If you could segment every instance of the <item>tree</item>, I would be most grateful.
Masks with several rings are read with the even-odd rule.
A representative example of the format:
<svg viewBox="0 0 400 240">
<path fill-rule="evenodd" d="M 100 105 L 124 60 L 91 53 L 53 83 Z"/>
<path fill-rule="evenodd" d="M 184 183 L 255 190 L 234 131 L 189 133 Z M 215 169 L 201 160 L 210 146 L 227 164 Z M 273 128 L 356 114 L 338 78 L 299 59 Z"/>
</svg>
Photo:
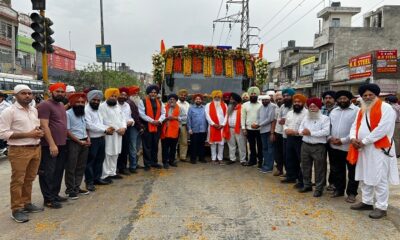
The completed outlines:
<svg viewBox="0 0 400 240">
<path fill-rule="evenodd" d="M 65 76 L 61 76 L 57 78 L 57 80 L 73 86 L 78 90 L 82 90 L 89 87 L 95 87 L 99 89 L 103 89 L 103 81 L 101 67 L 94 64 L 90 64 L 82 70 L 77 70 Z M 104 70 L 104 76 L 106 88 L 110 87 L 114 87 L 129 86 L 135 85 L 142 86 L 136 77 L 126 72 L 117 71 L 109 70 Z"/>
</svg>

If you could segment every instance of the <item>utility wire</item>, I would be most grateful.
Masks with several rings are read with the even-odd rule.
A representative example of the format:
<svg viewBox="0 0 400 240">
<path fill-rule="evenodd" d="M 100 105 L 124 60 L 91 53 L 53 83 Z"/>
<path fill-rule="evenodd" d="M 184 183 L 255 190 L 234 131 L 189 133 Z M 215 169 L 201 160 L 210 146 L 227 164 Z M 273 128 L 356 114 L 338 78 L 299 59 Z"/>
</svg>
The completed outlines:
<svg viewBox="0 0 400 240">
<path fill-rule="evenodd" d="M 221 31 L 220 37 L 219 40 L 218 45 L 220 45 L 223 33 L 225 27 L 225 23 L 226 23 L 224 20 L 223 25 Z M 227 7 L 225 17 L 229 16 L 228 15 L 228 12 L 229 10 Z"/>
<path fill-rule="evenodd" d="M 273 41 L 275 39 L 283 33 L 285 32 L 296 24 L 306 16 L 312 12 L 314 10 L 320 5 L 325 2 L 323 1 L 325 0 L 322 0 L 311 9 L 303 15 L 298 19 L 291 24 L 285 28 L 280 32 L 268 40 L 266 43 Z"/>
<path fill-rule="evenodd" d="M 226 39 L 225 43 L 226 45 L 229 39 L 230 39 L 232 30 L 237 22 L 237 21 L 240 17 L 240 13 L 239 11 L 238 15 L 234 21 L 233 25 L 231 26 Z"/>
<path fill-rule="evenodd" d="M 279 11 L 261 27 L 260 31 L 261 31 L 266 27 L 281 13 L 293 0 L 289 0 L 280 10 L 277 10 Z"/>
<path fill-rule="evenodd" d="M 225 0 L 221 0 L 220 6 L 218 12 L 216 19 L 218 19 L 223 5 L 223 1 Z M 210 45 L 214 44 L 213 43 L 215 32 L 215 23 L 213 23 L 213 31 L 212 36 L 211 43 Z"/>
<path fill-rule="evenodd" d="M 274 25 L 271 29 L 268 29 L 270 30 L 266 32 L 261 38 L 264 38 L 266 35 L 277 27 L 280 26 L 281 23 L 297 9 L 302 6 L 300 5 L 302 4 L 306 1 L 308 0 L 302 0 L 302 2 L 301 2 L 293 9 L 287 14 L 283 17 L 282 21 L 280 21 Z"/>
</svg>

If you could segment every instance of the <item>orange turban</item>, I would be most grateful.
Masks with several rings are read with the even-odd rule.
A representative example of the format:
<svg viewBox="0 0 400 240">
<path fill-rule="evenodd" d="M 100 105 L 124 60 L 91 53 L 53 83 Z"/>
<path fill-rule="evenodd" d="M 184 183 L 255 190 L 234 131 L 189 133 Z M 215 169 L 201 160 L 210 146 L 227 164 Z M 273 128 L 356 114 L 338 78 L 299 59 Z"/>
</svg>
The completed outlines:
<svg viewBox="0 0 400 240">
<path fill-rule="evenodd" d="M 75 105 L 76 101 L 78 101 L 79 98 L 83 98 L 86 101 L 87 100 L 86 95 L 85 93 L 79 92 L 77 93 L 75 93 L 69 96 L 68 100 L 69 100 L 70 105 Z"/>
<path fill-rule="evenodd" d="M 306 105 L 307 97 L 302 94 L 296 94 L 292 96 L 294 102 L 296 99 L 303 103 L 303 106 L 305 103 Z"/>
<path fill-rule="evenodd" d="M 66 84 L 65 84 L 61 82 L 56 82 L 58 83 L 51 84 L 49 87 L 49 91 L 52 92 L 53 92 L 58 89 L 61 88 L 65 91 L 66 91 Z"/>
<path fill-rule="evenodd" d="M 138 86 L 133 86 L 129 87 L 129 95 L 131 96 L 139 93 L 140 91 L 140 87 Z"/>
<path fill-rule="evenodd" d="M 118 88 L 108 88 L 107 90 L 106 88 L 104 95 L 105 99 L 107 99 L 111 97 L 112 95 L 116 95 L 117 97 L 121 94 L 120 93 Z"/>
</svg>

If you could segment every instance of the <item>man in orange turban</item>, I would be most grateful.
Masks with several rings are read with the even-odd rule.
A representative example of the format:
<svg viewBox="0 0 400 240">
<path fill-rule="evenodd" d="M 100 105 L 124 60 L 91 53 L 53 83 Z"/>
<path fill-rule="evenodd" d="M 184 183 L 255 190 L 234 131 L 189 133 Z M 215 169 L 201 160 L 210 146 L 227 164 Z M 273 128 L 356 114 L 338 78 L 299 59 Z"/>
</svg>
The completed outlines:
<svg viewBox="0 0 400 240">
<path fill-rule="evenodd" d="M 52 99 L 57 102 L 61 102 L 64 100 L 66 93 L 66 86 L 64 83 L 58 82 L 59 83 L 55 83 L 49 86 L 49 91 L 51 94 Z"/>
</svg>

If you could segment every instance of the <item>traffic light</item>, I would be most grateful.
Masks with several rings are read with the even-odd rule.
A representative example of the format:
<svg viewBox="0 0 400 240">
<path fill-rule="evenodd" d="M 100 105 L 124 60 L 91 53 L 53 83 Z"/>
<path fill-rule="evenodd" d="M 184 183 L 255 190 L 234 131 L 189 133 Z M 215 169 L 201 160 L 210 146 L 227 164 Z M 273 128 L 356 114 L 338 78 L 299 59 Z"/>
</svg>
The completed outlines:
<svg viewBox="0 0 400 240">
<path fill-rule="evenodd" d="M 31 0 L 32 4 L 32 10 L 45 10 L 46 6 L 46 0 Z"/>
<path fill-rule="evenodd" d="M 37 51 L 42 52 L 53 53 L 54 51 L 52 44 L 56 41 L 50 36 L 54 34 L 54 31 L 50 28 L 53 24 L 53 22 L 48 18 L 46 18 L 42 16 L 37 13 L 31 13 L 30 17 L 33 23 L 31 24 L 31 28 L 32 28 L 34 32 L 31 36 L 34 40 L 33 44 L 32 42 L 32 47 Z"/>
</svg>

